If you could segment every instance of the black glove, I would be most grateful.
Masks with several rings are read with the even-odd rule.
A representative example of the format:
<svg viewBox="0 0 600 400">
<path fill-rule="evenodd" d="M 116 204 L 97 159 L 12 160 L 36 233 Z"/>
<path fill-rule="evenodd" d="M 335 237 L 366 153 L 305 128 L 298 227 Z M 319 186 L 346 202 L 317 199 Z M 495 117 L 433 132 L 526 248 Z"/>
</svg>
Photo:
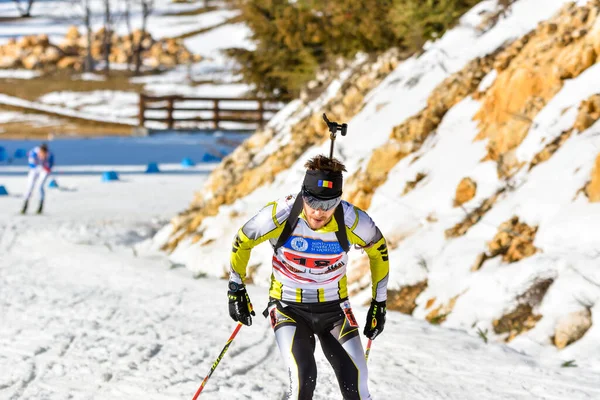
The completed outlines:
<svg viewBox="0 0 600 400">
<path fill-rule="evenodd" d="M 366 324 L 363 332 L 366 337 L 372 340 L 376 338 L 377 336 L 383 332 L 386 319 L 386 301 L 379 302 L 372 300 L 370 307 L 367 314 Z"/>
<path fill-rule="evenodd" d="M 255 314 L 247 292 L 245 286 L 233 282 L 229 282 L 229 289 L 228 293 L 229 303 L 229 314 L 234 321 L 240 322 L 248 326 L 252 325 L 252 320 L 251 316 L 255 316 Z"/>
</svg>

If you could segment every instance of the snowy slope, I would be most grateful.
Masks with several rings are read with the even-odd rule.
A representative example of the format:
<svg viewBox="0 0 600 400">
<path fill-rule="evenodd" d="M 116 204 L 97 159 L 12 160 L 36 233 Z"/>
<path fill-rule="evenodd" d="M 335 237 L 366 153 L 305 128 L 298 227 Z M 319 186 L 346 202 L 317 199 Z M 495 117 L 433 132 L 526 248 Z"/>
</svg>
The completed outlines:
<svg viewBox="0 0 600 400">
<path fill-rule="evenodd" d="M 376 191 L 368 211 L 388 238 L 406 237 L 391 254 L 390 290 L 428 279 L 428 287 L 417 299 L 416 318 L 423 318 L 432 310 L 426 305 L 432 298 L 435 306 L 446 304 L 458 295 L 455 307 L 444 324 L 476 336 L 478 330 L 488 331 L 491 340 L 500 341 L 503 337 L 493 334 L 492 322 L 514 309 L 517 297 L 537 279 L 554 279 L 554 283 L 535 312 L 543 316 L 535 328 L 518 336 L 511 344 L 515 349 L 540 357 L 543 362 L 577 360 L 578 365 L 600 371 L 600 329 L 596 322 L 581 340 L 559 351 L 550 343 L 557 321 L 571 312 L 583 310 L 589 303 L 593 321 L 599 312 L 600 280 L 596 266 L 600 207 L 575 194 L 589 179 L 594 159 L 600 151 L 599 124 L 573 136 L 551 159 L 539 165 L 529 174 L 522 172 L 513 179 L 516 190 L 503 196 L 490 212 L 463 237 L 446 241 L 444 231 L 463 219 L 466 212 L 475 208 L 505 183 L 498 180 L 495 162 L 480 162 L 485 155 L 486 141 L 473 141 L 479 130 L 472 118 L 482 105 L 470 97 L 455 106 L 446 114 L 437 130 L 416 153 L 400 161 L 389 174 L 386 183 Z M 460 24 L 437 41 L 427 45 L 424 54 L 404 61 L 369 95 L 364 108 L 349 122 L 348 136 L 336 142 L 337 156 L 344 160 L 348 168 L 348 176 L 365 167 L 373 150 L 387 141 L 392 128 L 424 108 L 431 90 L 473 58 L 489 54 L 502 45 L 522 36 L 553 15 L 566 1 L 518 0 L 510 12 L 489 30 L 479 34 L 473 27 L 479 24 L 482 11 L 495 8 L 496 1 L 483 1 L 463 17 Z M 328 151 L 329 143 L 309 149 L 289 170 L 280 173 L 272 184 L 263 186 L 231 205 L 221 206 L 218 215 L 205 219 L 198 229 L 204 236 L 198 244 L 184 239 L 170 256 L 173 261 L 184 264 L 193 271 L 221 277 L 228 268 L 229 241 L 242 224 L 268 202 L 286 194 L 298 192 L 304 171 L 303 165 L 310 156 Z M 565 81 L 564 87 L 538 115 L 527 138 L 515 151 L 520 161 L 528 161 L 548 143 L 572 125 L 580 102 L 600 90 L 600 68 L 596 65 L 575 79 Z M 534 244 L 540 251 L 534 256 L 508 266 L 498 258 L 487 261 L 481 271 L 470 272 L 474 261 L 496 234 L 499 225 L 516 214 L 527 224 L 540 226 Z M 267 285 L 270 277 L 270 246 L 262 245 L 253 250 L 250 265 L 259 266 L 253 280 L 260 285 Z M 477 196 L 462 209 L 451 207 L 457 183 L 467 175 L 478 183 Z M 421 171 L 428 175 L 412 192 L 402 197 L 404 186 Z M 172 231 L 168 225 L 155 236 L 154 248 L 160 247 Z M 494 70 L 482 83 L 482 89 L 493 82 L 496 75 Z M 370 297 L 368 289 L 355 297 L 360 303 Z M 365 256 L 351 252 L 351 262 Z M 319 109 L 319 104 L 313 103 L 310 108 Z"/>
<path fill-rule="evenodd" d="M 180 65 L 163 74 L 132 78 L 130 82 L 144 85 L 144 92 L 156 95 L 178 94 L 183 96 L 208 97 L 239 97 L 245 95 L 252 87 L 243 83 L 235 71 L 236 63 L 224 56 L 221 50 L 232 47 L 252 49 L 254 45 L 249 39 L 251 32 L 244 23 L 226 23 L 238 15 L 238 11 L 227 8 L 225 2 L 211 1 L 210 6 L 217 9 L 195 15 L 172 15 L 183 12 L 192 12 L 203 7 L 204 2 L 176 3 L 169 0 L 156 0 L 154 4 L 154 9 L 148 20 L 147 29 L 155 39 L 169 38 L 189 35 L 183 43 L 192 53 L 204 56 L 202 61 L 188 65 Z M 32 102 L 3 95 L 0 99 L 0 104 L 22 105 L 35 109 L 51 111 L 93 120 L 105 120 L 133 125 L 137 125 L 138 92 L 107 90 L 92 92 L 61 91 L 49 93 Z M 85 31 L 82 18 L 83 12 L 78 2 L 72 3 L 66 0 L 52 0 L 43 2 L 37 1 L 33 6 L 31 19 L 7 21 L 0 23 L 0 45 L 11 39 L 27 35 L 47 34 L 52 43 L 58 44 L 64 40 L 64 35 L 72 25 L 77 26 L 83 35 Z M 117 15 L 114 30 L 120 35 L 128 34 L 124 16 L 124 2 L 112 1 L 112 8 Z M 91 3 L 93 31 L 97 31 L 103 24 L 104 1 L 94 0 Z M 22 70 L 0 70 L 0 75 L 14 79 L 34 79 L 37 74 Z M 132 2 L 131 7 L 131 26 L 133 30 L 141 27 L 141 14 L 138 3 Z M 12 2 L 0 2 L 0 18 L 17 16 L 16 8 Z M 150 128 L 164 128 L 163 124 L 150 121 Z M 102 77 L 91 77 L 82 75 L 81 79 L 102 79 Z M 112 64 L 115 69 L 125 69 L 124 65 Z"/>
<path fill-rule="evenodd" d="M 478 181 L 478 196 L 465 206 L 470 209 L 500 186 L 494 164 L 480 162 L 486 143 L 472 141 L 477 132 L 472 118 L 480 103 L 469 97 L 449 111 L 436 132 L 416 154 L 401 161 L 389 175 L 388 182 L 376 192 L 369 212 L 388 237 L 411 233 L 391 254 L 391 289 L 428 277 L 429 287 L 417 300 L 415 319 L 390 311 L 385 333 L 375 341 L 369 362 L 371 388 L 376 399 L 600 399 L 599 329 L 596 323 L 579 341 L 558 352 L 549 342 L 556 320 L 565 313 L 581 309 L 583 301 L 598 304 L 597 243 L 600 209 L 573 195 L 590 175 L 591 161 L 600 150 L 598 124 L 572 137 L 550 160 L 515 178 L 517 191 L 508 194 L 464 237 L 444 242 L 443 231 L 464 216 L 449 204 L 459 179 L 468 174 Z M 59 181 L 66 191 L 48 191 L 47 216 L 17 216 L 25 183 L 22 168 L 0 170 L 0 182 L 13 195 L 0 200 L 0 399 L 190 399 L 235 325 L 227 317 L 224 280 L 216 280 L 227 270 L 231 239 L 239 226 L 269 200 L 298 191 L 306 158 L 327 150 L 327 144 L 312 148 L 273 183 L 222 209 L 218 216 L 204 220 L 202 243 L 183 242 L 170 257 L 157 251 L 171 232 L 165 221 L 184 208 L 205 177 L 200 170 L 193 174 L 140 175 L 143 165 L 114 167 L 128 172 L 118 184 L 99 184 L 98 167 L 85 165 L 66 168 Z M 338 155 L 347 162 L 351 174 L 364 167 L 373 149 L 385 143 L 392 128 L 423 108 L 431 89 L 473 57 L 489 53 L 504 42 L 522 35 L 556 11 L 564 1 L 519 0 L 509 15 L 481 36 L 474 32 L 481 11 L 495 6 L 495 1 L 484 1 L 463 18 L 459 26 L 431 45 L 422 56 L 404 61 L 368 98 L 369 102 L 349 124 L 349 135 L 338 143 Z M 208 384 L 203 397 L 217 399 L 280 399 L 288 383 L 267 322 L 259 316 L 251 328 L 244 327 Z M 517 151 L 520 160 L 529 160 L 543 145 L 572 125 L 578 101 L 598 91 L 598 68 L 593 68 L 568 83 L 537 117 L 533 129 Z M 500 224 L 515 214 L 540 228 L 534 245 L 543 251 L 511 266 L 492 259 L 477 273 L 468 272 L 476 255 L 482 252 Z M 533 329 L 505 345 L 490 332 L 486 344 L 475 330 L 491 331 L 491 321 L 511 309 L 515 298 L 536 276 L 556 279 L 537 311 L 544 316 Z M 270 247 L 263 245 L 254 250 L 250 264 L 261 264 L 249 294 L 259 312 L 266 305 Z M 302 111 L 295 101 L 271 122 L 284 127 L 282 136 L 270 142 L 261 156 L 277 150 L 289 137 L 291 122 L 321 107 L 329 93 Z M 339 399 L 334 375 L 317 349 L 319 374 L 315 399 Z M 441 327 L 423 322 L 426 301 L 434 297 L 439 305 L 460 294 L 453 310 Z M 405 183 L 424 170 L 428 175 L 412 193 L 399 197 Z M 370 295 L 366 291 L 351 298 L 360 323 L 366 311 L 361 305 Z M 560 368 L 568 360 L 574 360 L 578 368 Z M 330 89 L 334 92 L 344 81 L 340 78 Z M 592 316 L 598 316 L 598 305 L 591 308 Z M 81 168 L 94 174 L 76 174 Z M 352 261 L 363 256 L 353 251 Z M 488 85 L 494 78 L 493 72 L 485 81 Z"/>
<path fill-rule="evenodd" d="M 148 223 L 153 219 L 161 220 L 184 206 L 199 178 L 192 176 L 131 176 L 128 182 L 101 185 L 95 176 L 61 177 L 65 184 L 79 189 L 72 192 L 49 192 L 47 216 L 14 216 L 21 202 L 19 197 L 0 198 L 0 370 L 0 399 L 147 399 L 151 400 L 191 398 L 235 326 L 227 315 L 225 281 L 207 277 L 194 280 L 189 270 L 172 265 L 163 253 L 150 252 L 144 238 L 151 236 L 156 224 Z M 558 361 L 543 366 L 533 358 L 498 344 L 486 344 L 480 339 L 391 312 L 384 334 L 375 340 L 369 361 L 371 389 L 376 399 L 509 399 L 594 399 L 600 397 L 600 375 L 575 368 L 559 368 Z M 257 316 L 252 327 L 243 327 L 199 398 L 280 400 L 288 382 L 267 320 Z M 334 374 L 317 345 L 318 380 L 315 400 L 339 399 Z M 267 304 L 266 288 L 250 286 L 248 290 L 258 311 Z M 0 180 L 16 195 L 23 190 L 24 178 L 0 176 Z M 366 310 L 355 303 L 356 317 L 363 321 Z"/>
<path fill-rule="evenodd" d="M 0 43 L 4 43 L 11 38 L 18 38 L 25 35 L 32 35 L 47 34 L 51 41 L 61 41 L 71 25 L 82 26 L 84 11 L 80 3 L 60 0 L 50 0 L 48 1 L 36 1 L 32 9 L 33 20 L 18 20 L 4 22 L 0 28 Z M 195 10 L 203 7 L 203 2 L 174 2 L 170 0 L 155 0 L 153 11 L 148 19 L 148 29 L 152 36 L 163 37 L 173 37 L 218 25 L 237 15 L 236 11 L 224 9 L 224 3 L 211 0 L 211 4 L 222 8 L 198 15 L 176 16 L 172 14 Z M 103 25 L 104 13 L 104 0 L 91 0 L 90 4 L 93 30 L 98 30 Z M 125 11 L 124 3 L 111 1 L 112 10 L 120 17 L 115 27 L 117 32 L 122 35 L 127 33 L 127 27 L 122 19 Z M 1 2 L 0 7 L 0 15 L 4 17 L 18 17 L 18 12 L 13 2 Z M 132 29 L 140 28 L 141 24 L 141 7 L 136 4 L 130 4 Z"/>
<path fill-rule="evenodd" d="M 459 26 L 447 33 L 426 52 L 419 57 L 413 57 L 400 64 L 382 83 L 367 96 L 365 108 L 350 121 L 348 136 L 336 142 L 336 155 L 344 160 L 348 168 L 348 176 L 359 170 L 368 159 L 373 150 L 387 141 L 392 128 L 424 107 L 430 91 L 452 73 L 460 69 L 473 57 L 484 55 L 491 52 L 508 40 L 519 37 L 535 27 L 538 22 L 551 16 L 564 2 L 556 0 L 548 2 L 543 11 L 532 13 L 540 0 L 520 0 L 510 15 L 484 34 L 478 36 L 472 26 L 477 24 L 480 12 L 495 5 L 496 1 L 484 1 L 467 13 Z M 233 237 L 242 222 L 275 197 L 297 192 L 304 172 L 303 164 L 312 155 L 328 152 L 329 142 L 309 149 L 290 169 L 279 174 L 272 185 L 260 188 L 231 206 L 223 206 L 220 215 L 204 223 L 202 228 L 215 233 L 214 237 Z M 225 251 L 229 244 L 216 242 L 211 246 L 189 250 L 196 253 L 187 257 L 188 263 L 197 264 L 196 260 Z M 201 267 L 203 271 L 220 275 L 227 261 L 221 258 L 220 262 L 210 262 Z M 225 227 L 220 222 L 223 216 L 228 216 L 232 208 L 241 215 Z M 319 98 L 319 104 L 310 104 L 307 108 L 317 110 L 322 103 Z M 252 262 L 259 263 L 267 258 L 256 257 Z M 445 70 L 439 67 L 440 60 L 444 62 Z M 185 242 L 178 251 L 183 251 L 187 247 Z M 267 280 L 270 273 L 265 272 L 262 276 Z M 199 265 L 189 265 L 193 269 L 200 269 Z M 388 217 L 388 221 L 394 222 L 399 220 Z M 468 42 L 468 49 L 461 45 Z M 178 257 L 177 251 L 173 256 Z"/>
</svg>

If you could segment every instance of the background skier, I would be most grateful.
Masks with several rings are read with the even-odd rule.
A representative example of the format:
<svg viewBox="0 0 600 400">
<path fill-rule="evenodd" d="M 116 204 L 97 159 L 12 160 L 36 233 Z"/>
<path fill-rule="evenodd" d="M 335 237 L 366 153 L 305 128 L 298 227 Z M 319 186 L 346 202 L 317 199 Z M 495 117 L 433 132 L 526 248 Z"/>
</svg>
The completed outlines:
<svg viewBox="0 0 600 400">
<path fill-rule="evenodd" d="M 314 355 L 316 335 L 319 339 L 323 351 L 334 370 L 344 399 L 369 399 L 367 366 L 359 334 L 359 326 L 352 312 L 348 298 L 346 270 L 350 244 L 365 250 L 369 257 L 372 277 L 372 300 L 363 334 L 372 340 L 383 331 L 385 321 L 389 262 L 385 238 L 367 214 L 351 204 L 341 200 L 344 166 L 340 161 L 320 155 L 310 160 L 305 165 L 307 169 L 301 192 L 296 196 L 290 196 L 268 204 L 239 230 L 233 243 L 229 289 L 229 313 L 233 319 L 250 326 L 254 312 L 244 284 L 247 264 L 253 247 L 267 240 L 274 246 L 269 304 L 264 316 L 268 315 L 290 378 L 288 399 L 311 399 L 315 390 L 317 370 Z"/>
<path fill-rule="evenodd" d="M 37 183 L 39 182 L 39 191 L 40 195 L 39 204 L 37 211 L 38 214 L 42 213 L 43 209 L 45 193 L 44 188 L 47 179 L 51 172 L 54 162 L 54 155 L 49 151 L 48 147 L 45 143 L 30 150 L 28 154 L 28 163 L 30 168 L 28 176 L 28 185 L 23 206 L 21 212 L 22 214 L 26 213 L 30 198 Z"/>
</svg>

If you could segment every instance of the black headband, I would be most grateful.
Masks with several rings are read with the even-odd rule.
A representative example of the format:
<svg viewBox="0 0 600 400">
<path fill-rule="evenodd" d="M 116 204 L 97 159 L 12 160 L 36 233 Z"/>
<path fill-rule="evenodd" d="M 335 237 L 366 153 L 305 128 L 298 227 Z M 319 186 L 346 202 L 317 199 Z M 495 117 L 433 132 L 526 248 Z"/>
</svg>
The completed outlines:
<svg viewBox="0 0 600 400">
<path fill-rule="evenodd" d="M 312 196 L 326 200 L 342 196 L 343 177 L 341 172 L 314 170 L 307 170 L 305 176 L 302 189 Z"/>
</svg>

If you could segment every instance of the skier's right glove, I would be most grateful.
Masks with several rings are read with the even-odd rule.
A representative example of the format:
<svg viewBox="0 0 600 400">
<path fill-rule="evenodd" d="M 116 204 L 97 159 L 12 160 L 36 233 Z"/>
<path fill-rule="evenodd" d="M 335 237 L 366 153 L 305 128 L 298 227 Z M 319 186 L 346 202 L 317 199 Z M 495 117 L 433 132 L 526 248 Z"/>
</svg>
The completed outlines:
<svg viewBox="0 0 600 400">
<path fill-rule="evenodd" d="M 366 324 L 363 332 L 366 337 L 372 340 L 376 338 L 383 331 L 386 319 L 386 302 L 384 301 L 380 302 L 372 300 L 369 310 L 368 309 Z"/>
<path fill-rule="evenodd" d="M 234 321 L 243 323 L 245 325 L 250 326 L 252 323 L 252 318 L 255 314 L 247 292 L 245 286 L 230 281 L 228 294 L 229 304 L 229 314 Z"/>
</svg>

